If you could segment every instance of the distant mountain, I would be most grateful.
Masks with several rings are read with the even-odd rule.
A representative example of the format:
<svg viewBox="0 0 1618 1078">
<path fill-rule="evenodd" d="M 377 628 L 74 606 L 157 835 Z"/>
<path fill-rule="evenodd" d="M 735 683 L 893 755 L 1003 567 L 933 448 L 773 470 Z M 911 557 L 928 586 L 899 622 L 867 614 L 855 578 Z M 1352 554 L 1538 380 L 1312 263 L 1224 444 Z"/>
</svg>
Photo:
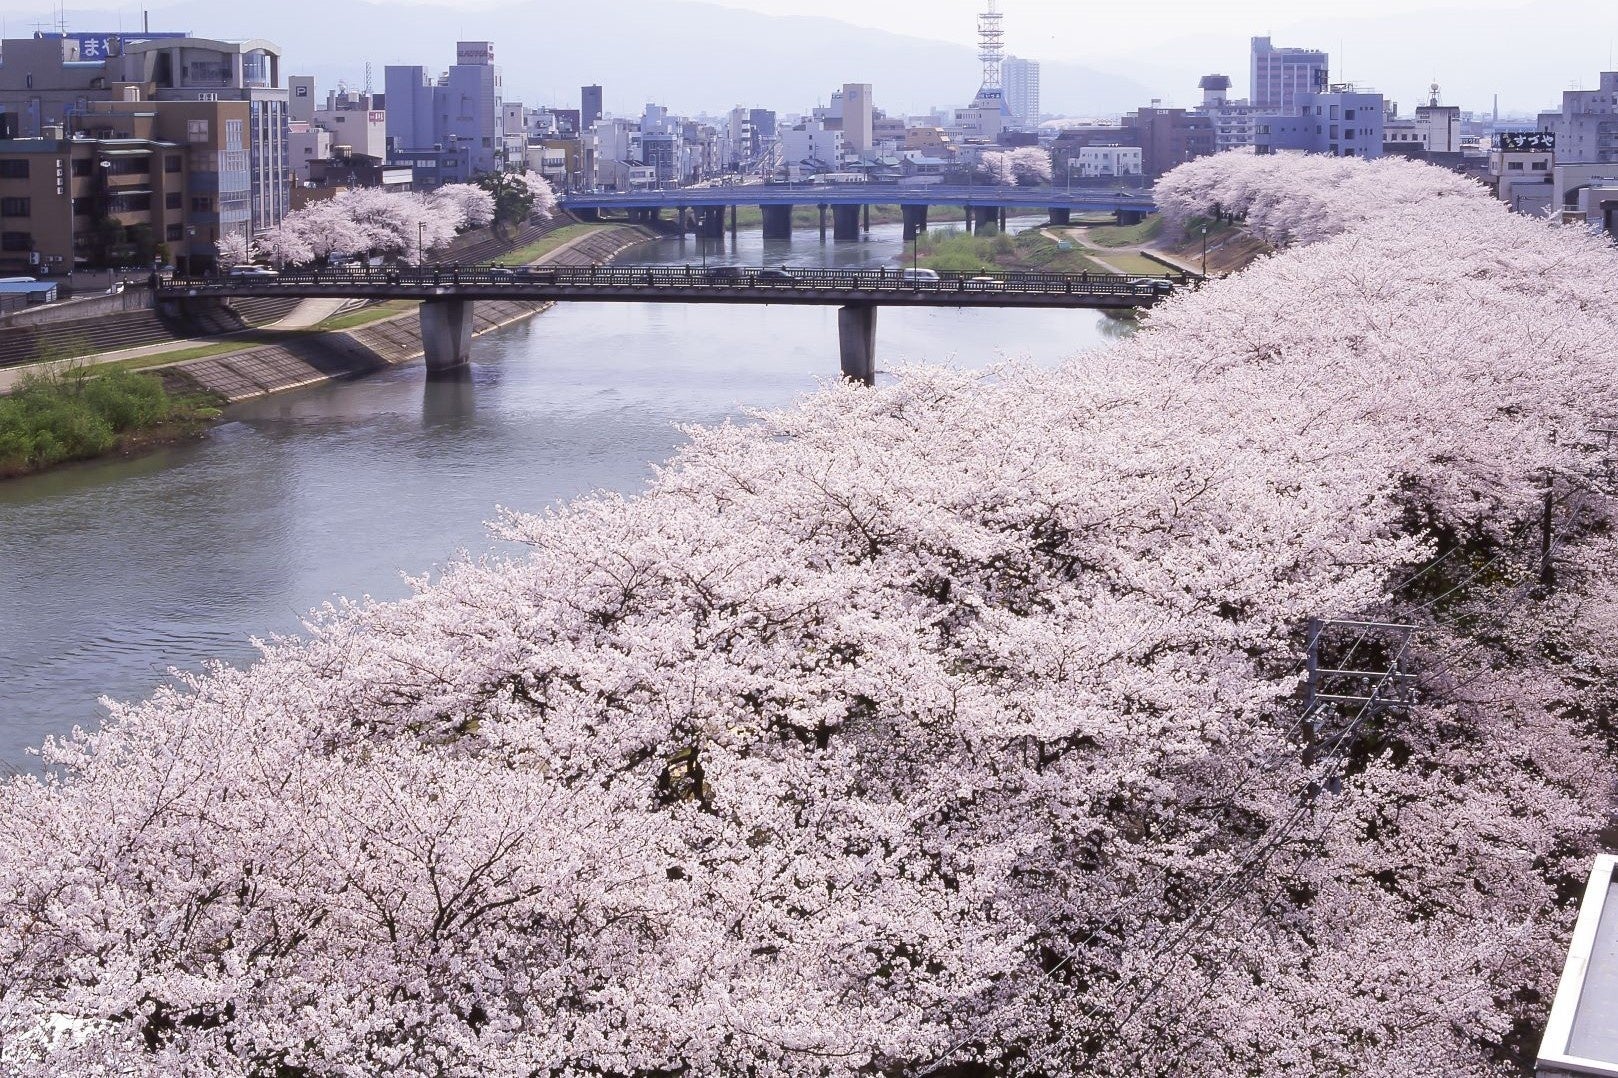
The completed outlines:
<svg viewBox="0 0 1618 1078">
<path fill-rule="evenodd" d="M 386 64 L 420 64 L 436 72 L 453 63 L 455 40 L 492 40 L 503 72 L 506 98 L 576 108 L 580 84 L 601 82 L 609 112 L 638 115 L 645 102 L 664 103 L 677 113 L 720 112 L 739 104 L 797 112 L 822 104 L 845 82 L 870 82 L 878 107 L 903 114 L 966 106 L 977 89 L 980 70 L 971 42 L 972 26 L 961 26 L 960 45 L 866 29 L 827 18 L 773 17 L 687 0 L 614 0 L 610 3 L 561 3 L 544 0 L 480 7 L 332 0 L 284 0 L 263 4 L 186 0 L 152 10 L 150 27 L 229 39 L 264 37 L 285 48 L 283 74 L 314 74 L 322 94 L 340 78 L 357 87 L 371 61 L 374 87 L 380 92 Z M 1152 94 L 1136 82 L 1076 65 L 1048 63 L 1042 69 L 1044 110 L 1088 115 L 1117 113 L 1145 103 Z M 73 9 L 70 31 L 134 30 L 128 11 Z M 54 22 L 49 10 L 33 15 L 7 15 L 6 26 L 11 37 Z"/>
</svg>

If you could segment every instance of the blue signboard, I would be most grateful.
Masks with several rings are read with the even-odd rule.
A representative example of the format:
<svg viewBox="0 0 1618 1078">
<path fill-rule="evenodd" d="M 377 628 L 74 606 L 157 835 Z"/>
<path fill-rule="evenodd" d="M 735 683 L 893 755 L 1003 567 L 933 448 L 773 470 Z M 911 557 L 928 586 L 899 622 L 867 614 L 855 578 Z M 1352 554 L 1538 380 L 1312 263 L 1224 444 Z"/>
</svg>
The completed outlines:
<svg viewBox="0 0 1618 1078">
<path fill-rule="evenodd" d="M 78 43 L 78 59 L 83 62 L 97 62 L 122 55 L 123 47 L 127 44 L 147 40 L 189 37 L 189 32 L 96 32 L 41 35 L 66 39 Z"/>
</svg>

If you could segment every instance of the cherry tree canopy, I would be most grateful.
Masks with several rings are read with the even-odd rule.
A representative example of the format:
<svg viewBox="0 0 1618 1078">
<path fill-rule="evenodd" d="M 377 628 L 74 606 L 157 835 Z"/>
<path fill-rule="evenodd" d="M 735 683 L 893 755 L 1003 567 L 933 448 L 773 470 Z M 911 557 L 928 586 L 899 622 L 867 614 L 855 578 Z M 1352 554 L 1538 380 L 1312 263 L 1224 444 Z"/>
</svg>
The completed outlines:
<svg viewBox="0 0 1618 1078">
<path fill-rule="evenodd" d="M 990 151 L 981 155 L 980 163 L 992 182 L 1003 186 L 1024 185 L 1034 185 L 1050 182 L 1053 174 L 1050 153 L 1036 145 L 1005 151 Z"/>
<path fill-rule="evenodd" d="M 877 391 L 839 386 L 747 424 L 700 430 L 644 493 L 501 517 L 497 533 L 530 546 L 524 558 L 454 563 L 403 603 L 334 605 L 313 618 L 304 639 L 268 641 L 251 669 L 212 669 L 45 750 L 54 775 L 11 781 L 0 805 L 0 1070 L 17 1075 L 851 1076 L 858 1075 L 1502 1076 L 1521 1072 L 1560 965 L 1582 863 L 1612 804 L 1611 720 L 1618 605 L 1604 459 L 1586 428 L 1618 411 L 1618 256 L 1604 242 L 1515 216 L 1448 173 L 1409 163 L 1331 162 L 1341 182 L 1317 185 L 1318 161 L 1220 159 L 1168 178 L 1163 203 L 1194 214 L 1228 182 L 1295 247 L 1153 311 L 1142 333 L 1055 370 L 909 371 Z M 1411 622 L 1419 704 L 1327 725 L 1319 765 L 1302 764 L 1297 697 L 1306 618 L 1353 615 Z M 1539 586 L 1538 525 L 1550 483 L 1556 587 Z M 1389 646 L 1367 638 L 1352 661 L 1384 669 Z"/>
<path fill-rule="evenodd" d="M 413 263 L 421 263 L 425 252 L 448 244 L 459 232 L 489 224 L 494 218 L 494 197 L 474 184 L 448 184 L 426 195 L 360 187 L 311 204 L 286 216 L 280 226 L 262 235 L 259 242 L 267 255 L 278 262 L 297 263 L 344 254 L 391 254 Z M 535 194 L 534 213 L 548 218 L 555 212 L 556 200 L 549 183 L 529 172 L 519 179 Z"/>
</svg>

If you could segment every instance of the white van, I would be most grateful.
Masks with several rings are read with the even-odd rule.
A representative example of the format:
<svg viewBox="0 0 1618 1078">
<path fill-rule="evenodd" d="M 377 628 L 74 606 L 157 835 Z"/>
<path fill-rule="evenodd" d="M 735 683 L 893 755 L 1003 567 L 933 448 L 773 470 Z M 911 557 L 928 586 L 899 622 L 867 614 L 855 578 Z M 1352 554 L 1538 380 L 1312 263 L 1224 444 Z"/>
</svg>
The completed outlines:
<svg viewBox="0 0 1618 1078">
<path fill-rule="evenodd" d="M 903 268 L 900 274 L 901 281 L 911 282 L 928 281 L 936 281 L 940 280 L 939 274 L 934 270 L 925 268 Z"/>
</svg>

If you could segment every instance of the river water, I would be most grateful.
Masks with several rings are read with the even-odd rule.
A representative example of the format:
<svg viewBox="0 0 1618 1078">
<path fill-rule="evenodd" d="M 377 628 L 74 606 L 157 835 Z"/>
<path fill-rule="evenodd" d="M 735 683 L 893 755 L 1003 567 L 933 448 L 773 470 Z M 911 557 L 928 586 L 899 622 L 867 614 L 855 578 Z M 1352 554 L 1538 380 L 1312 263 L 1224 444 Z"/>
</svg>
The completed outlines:
<svg viewBox="0 0 1618 1078">
<path fill-rule="evenodd" d="M 38 769 L 28 750 L 50 735 L 100 721 L 99 697 L 140 698 L 164 682 L 169 668 L 196 669 L 211 658 L 239 664 L 254 657 L 249 638 L 298 631 L 304 612 L 337 595 L 395 598 L 406 593 L 401 574 L 426 573 L 461 551 L 494 550 L 483 528 L 497 506 L 534 510 L 599 489 L 633 492 L 683 439 L 674 425 L 719 422 L 747 407 L 787 406 L 839 372 L 835 307 L 563 304 L 536 318 L 477 339 L 466 380 L 428 383 L 420 364 L 238 406 L 205 440 L 131 459 L 92 463 L 0 484 L 0 768 Z M 884 309 L 878 315 L 878 366 L 924 361 L 976 367 L 1010 356 L 1047 364 L 1120 334 L 1120 324 L 1092 311 Z M 800 231 L 793 241 L 764 241 L 758 232 L 708 243 L 708 262 L 826 267 L 894 265 L 903 248 L 899 225 L 878 226 L 860 243 L 822 244 L 814 230 Z M 700 263 L 702 249 L 691 239 L 659 241 L 625 256 L 634 263 Z"/>
</svg>

